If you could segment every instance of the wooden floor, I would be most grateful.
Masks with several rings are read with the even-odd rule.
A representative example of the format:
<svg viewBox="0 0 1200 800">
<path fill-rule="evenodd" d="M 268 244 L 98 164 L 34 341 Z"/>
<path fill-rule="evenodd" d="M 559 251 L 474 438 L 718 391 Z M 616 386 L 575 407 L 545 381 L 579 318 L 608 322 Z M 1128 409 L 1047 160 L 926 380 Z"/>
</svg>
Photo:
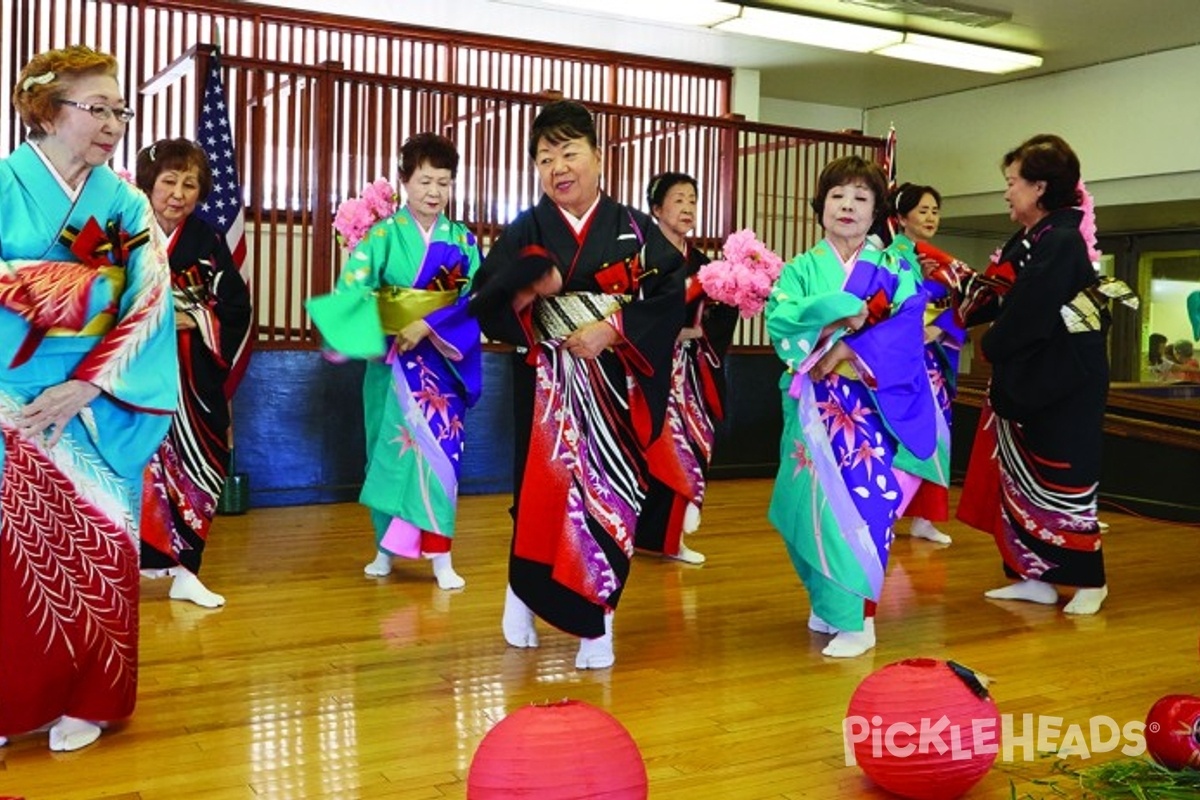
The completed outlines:
<svg viewBox="0 0 1200 800">
<path fill-rule="evenodd" d="M 692 541 L 710 560 L 700 568 L 639 555 L 615 625 L 617 664 L 611 671 L 579 672 L 572 667 L 576 640 L 542 628 L 542 648 L 528 652 L 505 647 L 499 627 L 509 537 L 505 497 L 464 497 L 454 561 L 469 586 L 453 594 L 437 590 L 425 563 L 403 562 L 389 579 L 366 579 L 361 569 L 373 552 L 364 509 L 354 504 L 259 510 L 218 520 L 202 573 L 210 587 L 227 595 L 229 606 L 212 612 L 167 598 L 167 581 L 143 581 L 140 700 L 134 718 L 87 749 L 63 755 L 49 752 L 44 734 L 21 738 L 0 749 L 0 793 L 35 800 L 233 798 L 463 798 L 470 761 L 481 738 L 506 713 L 528 703 L 575 697 L 609 710 L 628 728 L 645 757 L 653 800 L 766 800 L 770 798 L 885 798 L 857 768 L 845 766 L 840 732 L 849 697 L 861 679 L 884 664 L 915 655 L 954 659 L 989 675 L 1001 713 L 1063 718 L 1063 729 L 1101 714 L 1123 723 L 1142 719 L 1155 700 L 1168 693 L 1200 694 L 1197 597 L 1200 531 L 1106 512 L 1111 530 L 1105 542 L 1111 595 L 1100 616 L 1070 619 L 1057 608 L 985 601 L 980 591 L 1004 582 L 990 539 L 950 522 L 951 547 L 898 537 L 878 618 L 879 646 L 868 656 L 843 662 L 819 655 L 826 638 L 806 631 L 807 599 L 765 517 L 769 481 L 731 481 L 712 484 L 703 527 Z M 1025 761 L 1019 748 L 1012 761 L 997 765 L 967 798 L 1076 797 L 1078 791 L 1033 782 L 1050 774 L 1049 759 Z"/>
</svg>

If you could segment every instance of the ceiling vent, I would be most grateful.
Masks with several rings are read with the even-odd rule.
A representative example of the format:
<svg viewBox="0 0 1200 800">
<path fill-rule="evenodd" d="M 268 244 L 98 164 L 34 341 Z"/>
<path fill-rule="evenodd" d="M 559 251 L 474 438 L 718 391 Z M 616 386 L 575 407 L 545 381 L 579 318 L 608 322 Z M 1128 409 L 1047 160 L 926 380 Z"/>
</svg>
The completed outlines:
<svg viewBox="0 0 1200 800">
<path fill-rule="evenodd" d="M 931 18 L 941 21 L 976 28 L 986 28 L 1011 20 L 1011 13 L 940 0 L 840 0 L 841 3 L 866 7 L 877 10 Z"/>
</svg>

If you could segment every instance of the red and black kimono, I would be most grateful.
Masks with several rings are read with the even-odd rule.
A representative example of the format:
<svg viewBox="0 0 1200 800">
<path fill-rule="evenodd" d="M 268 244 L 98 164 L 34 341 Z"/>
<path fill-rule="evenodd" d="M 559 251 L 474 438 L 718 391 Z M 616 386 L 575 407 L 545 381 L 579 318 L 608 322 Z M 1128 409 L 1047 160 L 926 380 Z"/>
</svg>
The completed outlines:
<svg viewBox="0 0 1200 800">
<path fill-rule="evenodd" d="M 1065 209 L 1052 212 L 1029 230 L 1016 233 L 1003 248 L 997 263 L 984 274 L 961 273 L 964 317 L 968 325 L 994 320 L 980 343 L 993 368 L 988 400 L 981 413 L 957 516 L 961 521 L 994 535 L 1008 576 L 1076 587 L 1102 587 L 1106 583 L 1100 531 L 1096 515 L 1104 415 L 1110 377 L 1105 338 L 1112 319 L 1080 230 L 1081 211 Z"/>
<path fill-rule="evenodd" d="M 681 341 L 676 345 L 672 367 L 672 388 L 663 430 L 650 451 L 651 480 L 637 532 L 636 544 L 638 548 L 673 556 L 679 554 L 685 514 L 689 504 L 702 507 L 713 449 L 716 422 L 723 418 L 725 390 L 724 359 L 733 337 L 738 315 L 736 307 L 713 301 L 705 296 L 697 276 L 698 270 L 710 260 L 703 252 L 689 245 L 685 256 L 687 277 L 685 326 L 700 328 L 703 334 L 700 338 Z"/>
<path fill-rule="evenodd" d="M 681 255 L 644 214 L 602 196 L 578 235 L 553 202 L 546 197 L 511 223 L 490 251 L 474 280 L 478 295 L 499 295 L 502 300 L 473 306 L 488 337 L 515 345 L 513 384 L 515 425 L 514 514 L 515 528 L 508 576 L 513 591 L 538 617 L 573 635 L 592 639 L 605 633 L 604 614 L 617 606 L 628 575 L 636 528 L 647 486 L 646 449 L 661 428 L 669 394 L 672 353 L 684 319 L 684 273 Z M 621 334 L 617 344 L 594 359 L 576 359 L 561 346 L 566 334 L 586 324 L 604 318 Z M 528 263 L 556 263 L 565 281 L 559 295 L 538 300 L 518 314 L 511 307 L 512 292 L 529 285 L 537 275 L 529 273 Z"/>
<path fill-rule="evenodd" d="M 251 322 L 251 296 L 222 237 L 197 216 L 191 215 L 177 228 L 167 242 L 176 312 L 186 314 L 195 324 L 194 328 L 178 327 L 177 338 L 180 374 L 178 403 L 168 435 L 147 467 L 143 491 L 141 542 L 141 568 L 158 569 L 181 565 L 195 574 L 199 572 L 203 550 L 229 468 L 230 456 L 230 412 L 225 387 L 232 361 L 248 335 Z"/>
</svg>

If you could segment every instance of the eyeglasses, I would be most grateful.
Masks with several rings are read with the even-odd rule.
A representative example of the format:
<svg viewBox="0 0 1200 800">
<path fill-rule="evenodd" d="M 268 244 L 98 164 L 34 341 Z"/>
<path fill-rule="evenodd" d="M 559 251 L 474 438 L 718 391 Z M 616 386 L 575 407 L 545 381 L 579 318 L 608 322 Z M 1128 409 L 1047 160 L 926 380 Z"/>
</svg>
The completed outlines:
<svg viewBox="0 0 1200 800">
<path fill-rule="evenodd" d="M 115 117 L 121 124 L 127 124 L 134 118 L 135 112 L 127 107 L 117 108 L 104 104 L 91 104 L 65 99 L 59 99 L 55 102 L 61 105 L 67 105 L 90 113 L 93 118 L 102 121 L 106 121 Z"/>
</svg>

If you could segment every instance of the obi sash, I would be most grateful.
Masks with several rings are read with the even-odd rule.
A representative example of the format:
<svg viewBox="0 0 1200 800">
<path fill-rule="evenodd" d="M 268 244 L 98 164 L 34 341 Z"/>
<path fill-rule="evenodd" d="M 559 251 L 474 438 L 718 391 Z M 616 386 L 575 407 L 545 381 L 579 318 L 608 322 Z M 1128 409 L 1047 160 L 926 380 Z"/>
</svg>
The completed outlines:
<svg viewBox="0 0 1200 800">
<path fill-rule="evenodd" d="M 386 286 L 380 289 L 376 294 L 376 298 L 380 322 L 385 333 L 395 335 L 410 323 L 423 319 L 433 312 L 451 305 L 459 299 L 460 295 L 457 290 L 434 291 L 403 287 Z"/>
<path fill-rule="evenodd" d="M 605 319 L 618 311 L 630 299 L 627 295 L 582 292 L 576 292 L 539 298 L 534 306 L 532 320 L 536 343 L 563 338 L 587 324 Z"/>
</svg>

